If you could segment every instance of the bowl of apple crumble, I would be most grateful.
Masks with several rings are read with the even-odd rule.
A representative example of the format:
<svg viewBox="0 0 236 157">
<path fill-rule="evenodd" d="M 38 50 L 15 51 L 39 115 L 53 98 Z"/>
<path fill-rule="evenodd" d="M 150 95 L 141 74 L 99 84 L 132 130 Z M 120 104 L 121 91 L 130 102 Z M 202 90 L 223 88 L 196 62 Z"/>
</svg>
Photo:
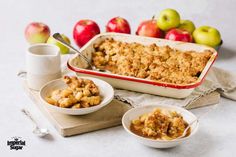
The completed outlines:
<svg viewBox="0 0 236 157">
<path fill-rule="evenodd" d="M 151 147 L 160 148 L 167 148 L 176 146 L 184 142 L 193 136 L 197 132 L 198 128 L 198 121 L 194 121 L 198 118 L 190 112 L 182 108 L 176 106 L 166 105 L 150 105 L 134 108 L 125 113 L 122 119 L 122 124 L 125 130 L 143 144 Z M 186 128 L 186 134 L 182 138 L 182 136 Z M 187 126 L 191 123 L 190 127 Z"/>
<path fill-rule="evenodd" d="M 105 106 L 111 102 L 114 96 L 114 92 L 112 86 L 106 82 L 95 78 L 87 77 L 65 76 L 61 79 L 53 80 L 44 86 L 40 91 L 40 98 L 43 103 L 51 110 L 65 114 L 74 115 L 82 115 L 94 112 L 100 109 Z"/>
<path fill-rule="evenodd" d="M 69 69 L 82 76 L 92 76 L 104 80 L 113 86 L 117 88 L 152 94 L 176 98 L 184 98 L 190 95 L 193 90 L 202 83 L 207 73 L 217 57 L 217 53 L 215 49 L 202 45 L 191 43 L 179 42 L 162 39 L 115 33 L 105 33 L 96 36 L 92 39 L 84 46 L 80 50 L 91 62 L 95 66 L 99 69 L 107 70 L 111 73 L 102 72 L 91 70 L 86 62 L 76 54 L 71 58 L 69 59 L 67 64 Z"/>
</svg>

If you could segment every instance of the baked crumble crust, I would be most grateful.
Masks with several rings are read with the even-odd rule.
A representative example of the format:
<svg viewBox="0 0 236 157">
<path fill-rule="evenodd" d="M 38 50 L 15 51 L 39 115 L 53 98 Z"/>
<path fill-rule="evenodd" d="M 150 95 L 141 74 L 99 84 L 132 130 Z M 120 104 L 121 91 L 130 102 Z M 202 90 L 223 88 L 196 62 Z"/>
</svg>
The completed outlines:
<svg viewBox="0 0 236 157">
<path fill-rule="evenodd" d="M 129 76 L 146 79 L 153 80 L 160 82 L 178 84 L 182 85 L 187 84 L 194 83 L 198 78 L 211 56 L 212 52 L 208 50 L 200 53 L 193 51 L 182 51 L 174 49 L 168 46 L 158 46 L 155 44 L 153 44 L 146 46 L 135 42 L 131 43 L 122 42 L 111 39 L 107 39 L 99 44 L 94 44 L 95 51 L 92 56 L 92 61 L 95 66 L 100 69 L 106 69 L 110 71 L 115 74 Z"/>
</svg>

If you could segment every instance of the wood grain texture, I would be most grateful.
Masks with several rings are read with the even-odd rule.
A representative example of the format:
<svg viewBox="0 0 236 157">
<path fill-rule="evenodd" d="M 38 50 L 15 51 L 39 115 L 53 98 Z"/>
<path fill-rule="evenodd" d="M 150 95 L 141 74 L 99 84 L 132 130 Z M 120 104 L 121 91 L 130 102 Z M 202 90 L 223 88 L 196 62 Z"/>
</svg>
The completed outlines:
<svg viewBox="0 0 236 157">
<path fill-rule="evenodd" d="M 52 111 L 45 107 L 39 98 L 39 92 L 37 91 L 32 90 L 27 87 L 26 83 L 24 83 L 24 88 L 26 92 L 31 99 L 36 105 L 39 109 L 47 118 L 56 129 L 62 136 L 70 136 L 84 133 L 97 130 L 119 125 L 121 124 L 121 119 L 124 113 L 131 108 L 130 105 L 114 99 L 112 102 L 103 108 L 91 114 L 83 115 L 81 116 L 67 115 Z"/>
</svg>

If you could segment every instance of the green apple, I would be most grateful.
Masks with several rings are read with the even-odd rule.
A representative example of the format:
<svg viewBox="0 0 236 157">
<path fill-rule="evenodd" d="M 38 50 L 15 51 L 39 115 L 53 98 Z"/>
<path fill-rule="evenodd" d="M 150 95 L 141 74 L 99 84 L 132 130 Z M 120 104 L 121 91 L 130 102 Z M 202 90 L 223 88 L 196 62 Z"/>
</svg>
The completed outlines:
<svg viewBox="0 0 236 157">
<path fill-rule="evenodd" d="M 215 28 L 208 26 L 202 26 L 194 30 L 193 35 L 194 40 L 196 43 L 201 44 L 207 45 L 213 47 L 214 47 L 218 46 L 221 42 L 221 36 L 219 31 Z"/>
<path fill-rule="evenodd" d="M 193 22 L 189 20 L 182 20 L 181 19 L 180 24 L 178 28 L 184 30 L 185 30 L 192 34 L 195 29 L 195 26 Z"/>
<path fill-rule="evenodd" d="M 180 23 L 180 16 L 178 12 L 176 10 L 172 9 L 166 9 L 162 11 L 161 12 L 158 17 L 157 22 L 158 26 L 161 30 L 166 31 L 170 30 L 170 29 L 178 27 Z"/>
<path fill-rule="evenodd" d="M 56 41 L 53 37 L 49 37 L 47 41 L 47 43 L 54 44 L 60 48 L 60 50 L 61 54 L 65 54 L 69 53 L 70 49 L 69 51 L 69 48 L 66 47 L 60 43 Z M 70 44 L 70 41 L 68 37 L 62 34 L 63 35 L 61 35 L 64 40 L 65 41 Z"/>
</svg>

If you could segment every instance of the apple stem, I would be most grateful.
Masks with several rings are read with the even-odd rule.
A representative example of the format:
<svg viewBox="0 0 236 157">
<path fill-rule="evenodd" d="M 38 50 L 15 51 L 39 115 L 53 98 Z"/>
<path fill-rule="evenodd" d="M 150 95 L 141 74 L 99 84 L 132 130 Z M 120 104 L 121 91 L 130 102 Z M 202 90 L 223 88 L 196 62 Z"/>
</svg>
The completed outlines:
<svg viewBox="0 0 236 157">
<path fill-rule="evenodd" d="M 154 20 L 155 19 L 155 15 L 153 15 L 151 19 Z"/>
</svg>

